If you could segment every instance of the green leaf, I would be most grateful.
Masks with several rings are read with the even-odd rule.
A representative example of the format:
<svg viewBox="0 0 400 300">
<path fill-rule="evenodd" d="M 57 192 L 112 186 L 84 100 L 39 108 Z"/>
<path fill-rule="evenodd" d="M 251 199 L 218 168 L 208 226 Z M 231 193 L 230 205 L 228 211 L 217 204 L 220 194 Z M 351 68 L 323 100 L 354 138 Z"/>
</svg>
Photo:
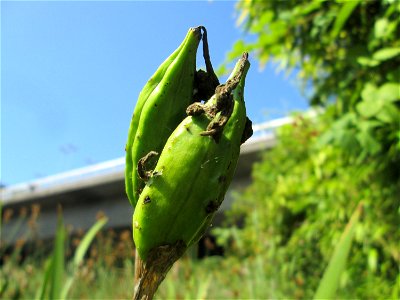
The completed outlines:
<svg viewBox="0 0 400 300">
<path fill-rule="evenodd" d="M 336 246 L 333 254 L 326 269 L 315 294 L 314 299 L 331 299 L 335 297 L 335 293 L 339 286 L 341 274 L 342 274 L 345 268 L 346 263 L 351 247 L 356 226 L 358 224 L 362 209 L 362 203 L 360 203 L 355 210 L 352 215 L 343 233 L 342 234 L 338 244 Z"/>
<path fill-rule="evenodd" d="M 382 106 L 382 102 L 380 101 L 365 101 L 365 100 L 357 104 L 356 108 L 360 115 L 364 117 L 369 118 L 374 116 L 380 111 Z"/>
<path fill-rule="evenodd" d="M 370 131 L 362 131 L 358 133 L 357 133 L 356 137 L 357 139 L 360 143 L 362 148 L 363 148 L 364 154 L 369 154 L 373 155 L 375 154 L 381 150 L 381 145 L 374 137 Z"/>
<path fill-rule="evenodd" d="M 400 120 L 400 112 L 398 108 L 392 103 L 386 103 L 379 112 L 376 117 L 379 120 L 385 123 L 391 123 L 398 124 Z"/>
<path fill-rule="evenodd" d="M 331 38 L 336 38 L 337 36 L 340 32 L 347 20 L 350 16 L 359 3 L 361 1 L 357 0 L 355 1 L 351 1 L 345 2 L 341 8 L 337 16 L 331 32 Z"/>
<path fill-rule="evenodd" d="M 374 119 L 370 119 L 368 120 L 359 120 L 357 123 L 357 128 L 361 131 L 369 131 L 373 130 L 378 127 L 383 125 L 382 124 L 380 121 Z"/>
<path fill-rule="evenodd" d="M 208 274 L 207 278 L 203 281 L 201 283 L 198 288 L 198 290 L 197 294 L 196 299 L 207 299 L 207 293 L 209 288 L 212 281 L 212 274 Z"/>
<path fill-rule="evenodd" d="M 382 85 L 378 90 L 378 97 L 384 101 L 393 102 L 400 99 L 400 84 L 392 82 L 388 82 L 388 83 Z"/>
<path fill-rule="evenodd" d="M 65 239 L 65 230 L 61 210 L 59 207 L 58 211 L 58 215 L 56 233 L 54 244 L 53 252 L 49 259 L 45 262 L 45 271 L 42 283 L 40 288 L 39 288 L 35 298 L 40 300 L 47 299 L 58 299 L 60 298 L 65 268 L 65 251 L 64 247 Z"/>
<path fill-rule="evenodd" d="M 240 10 L 241 10 L 241 14 L 239 16 L 236 21 L 236 26 L 239 26 L 243 24 L 248 17 L 250 12 L 250 4 L 244 1 L 242 2 L 238 2 L 237 5 Z"/>
<path fill-rule="evenodd" d="M 42 280 L 40 288 L 37 291 L 35 298 L 37 300 L 42 300 L 46 299 L 46 291 L 48 287 L 51 277 L 53 270 L 53 256 L 55 255 L 51 255 L 45 262 L 44 273 L 43 280 Z"/>
<path fill-rule="evenodd" d="M 376 249 L 375 248 L 371 248 L 368 254 L 368 266 L 371 271 L 374 272 L 377 270 L 378 260 L 378 253 Z"/>
<path fill-rule="evenodd" d="M 229 54 L 228 56 L 228 60 L 232 60 L 236 58 L 241 55 L 245 51 L 247 46 L 244 42 L 243 40 L 238 40 L 234 45 L 232 50 Z"/>
<path fill-rule="evenodd" d="M 261 32 L 265 29 L 267 24 L 271 22 L 273 20 L 274 14 L 272 11 L 268 11 L 261 15 L 261 16 L 258 22 L 253 23 L 250 29 L 251 32 L 256 33 Z"/>
<path fill-rule="evenodd" d="M 320 8 L 322 4 L 322 2 L 317 0 L 317 1 L 314 0 L 309 3 L 299 7 L 299 12 L 304 15 L 307 15 L 316 10 Z"/>
<path fill-rule="evenodd" d="M 2 205 L 3 205 L 1 201 L 0 202 L 0 240 L 1 242 L 2 232 Z"/>
<path fill-rule="evenodd" d="M 394 285 L 392 292 L 392 299 L 399 299 L 400 297 L 400 274 L 399 274 L 396 279 Z"/>
<path fill-rule="evenodd" d="M 86 253 L 94 239 L 96 235 L 104 226 L 108 222 L 108 218 L 101 218 L 94 224 L 84 236 L 76 250 L 73 261 L 73 267 L 74 267 L 72 276 L 69 277 L 65 284 L 61 293 L 60 299 L 66 299 L 69 291 L 75 279 L 76 272 L 81 264 Z"/>
<path fill-rule="evenodd" d="M 60 297 L 59 299 L 62 300 L 67 299 L 67 297 L 68 293 L 74 282 L 75 278 L 75 276 L 70 276 L 66 281 L 63 286 Z"/>
<path fill-rule="evenodd" d="M 366 57 L 359 57 L 358 56 L 357 61 L 360 65 L 365 66 L 374 67 L 380 64 L 380 61 L 376 60 Z"/>
<path fill-rule="evenodd" d="M 374 31 L 375 37 L 380 38 L 381 38 L 386 36 L 389 23 L 387 19 L 385 18 L 381 18 L 383 19 L 379 19 L 375 22 Z"/>
<path fill-rule="evenodd" d="M 61 209 L 59 209 L 58 216 L 57 230 L 56 234 L 55 241 L 53 256 L 51 280 L 50 291 L 50 299 L 59 299 L 61 294 L 63 279 L 65 268 L 65 251 L 64 247 L 65 239 L 65 231 Z"/>
<path fill-rule="evenodd" d="M 372 101 L 376 99 L 377 99 L 377 89 L 375 85 L 370 83 L 366 83 L 361 93 L 361 96 L 364 101 Z"/>
<path fill-rule="evenodd" d="M 95 223 L 85 235 L 79 245 L 75 253 L 74 258 L 74 266 L 76 267 L 80 266 L 85 254 L 96 235 L 104 226 L 108 221 L 108 219 L 106 218 L 101 218 Z"/>
<path fill-rule="evenodd" d="M 391 48 L 386 48 L 376 51 L 373 55 L 373 59 L 381 61 L 384 61 L 392 58 L 400 54 L 400 47 L 395 47 Z"/>
</svg>

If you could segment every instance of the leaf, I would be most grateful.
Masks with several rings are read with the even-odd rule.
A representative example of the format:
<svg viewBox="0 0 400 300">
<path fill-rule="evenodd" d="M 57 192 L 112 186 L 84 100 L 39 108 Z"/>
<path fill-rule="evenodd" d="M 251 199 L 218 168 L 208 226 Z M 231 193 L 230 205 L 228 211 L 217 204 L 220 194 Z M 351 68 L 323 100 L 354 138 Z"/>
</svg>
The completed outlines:
<svg viewBox="0 0 400 300">
<path fill-rule="evenodd" d="M 198 288 L 198 290 L 197 294 L 196 299 L 207 299 L 207 293 L 212 280 L 212 274 L 208 274 L 207 278 L 203 281 L 201 283 Z"/>
<path fill-rule="evenodd" d="M 357 139 L 360 143 L 363 150 L 364 154 L 369 154 L 373 155 L 380 151 L 381 149 L 381 144 L 373 137 L 371 132 L 369 131 L 363 131 L 361 132 L 360 132 L 356 135 Z"/>
<path fill-rule="evenodd" d="M 40 289 L 39 288 L 35 298 L 40 300 L 47 299 L 59 299 L 61 294 L 61 288 L 63 280 L 63 276 L 65 269 L 64 243 L 65 241 L 65 230 L 62 217 L 61 208 L 58 208 L 58 216 L 56 232 L 56 236 L 55 236 L 53 252 L 49 259 L 45 262 L 45 271 Z M 49 288 L 49 294 L 46 293 Z"/>
<path fill-rule="evenodd" d="M 377 270 L 378 260 L 378 253 L 376 249 L 375 248 L 371 248 L 368 254 L 368 266 L 371 271 L 374 272 Z"/>
<path fill-rule="evenodd" d="M 375 23 L 374 29 L 374 33 L 376 38 L 381 38 L 386 36 L 389 23 L 387 19 L 385 18 L 380 18 L 382 19 L 378 19 Z"/>
<path fill-rule="evenodd" d="M 267 11 L 261 15 L 258 21 L 259 22 L 253 22 L 251 26 L 250 31 L 254 33 L 258 33 L 263 32 L 269 23 L 272 22 L 272 21 L 274 17 L 274 13 L 271 11 Z"/>
<path fill-rule="evenodd" d="M 2 205 L 3 205 L 1 201 L 0 202 L 0 240 L 1 242 L 2 232 Z"/>
<path fill-rule="evenodd" d="M 236 26 L 238 27 L 244 23 L 248 16 L 250 12 L 251 1 L 242 1 L 242 2 L 238 2 L 237 7 L 237 9 L 241 10 L 241 13 L 236 21 Z"/>
<path fill-rule="evenodd" d="M 400 118 L 400 113 L 398 108 L 392 103 L 386 103 L 379 112 L 376 117 L 379 120 L 385 123 L 392 123 L 396 124 L 399 122 Z"/>
<path fill-rule="evenodd" d="M 380 64 L 380 61 L 376 60 L 366 57 L 359 57 L 358 56 L 357 61 L 360 65 L 365 66 L 374 67 Z"/>
<path fill-rule="evenodd" d="M 238 40 L 234 45 L 232 50 L 229 52 L 228 56 L 228 60 L 232 60 L 239 56 L 243 54 L 243 53 L 246 49 L 246 45 L 244 41 L 242 40 Z"/>
<path fill-rule="evenodd" d="M 62 289 L 61 294 L 59 299 L 62 300 L 66 299 L 69 291 L 72 286 L 74 282 L 75 276 L 70 276 L 64 284 Z"/>
<path fill-rule="evenodd" d="M 339 286 L 341 274 L 343 273 L 350 250 L 353 239 L 356 226 L 358 224 L 362 209 L 362 203 L 359 204 L 353 213 L 338 243 L 335 248 L 332 256 L 322 278 L 320 282 L 317 290 L 314 296 L 314 299 L 330 299 L 335 297 L 335 293 Z"/>
<path fill-rule="evenodd" d="M 375 85 L 370 83 L 366 83 L 361 93 L 361 96 L 363 100 L 368 101 L 372 101 L 376 99 L 377 97 L 377 89 Z"/>
<path fill-rule="evenodd" d="M 347 20 L 350 16 L 351 14 L 357 6 L 359 4 L 360 0 L 355 0 L 357 1 L 351 1 L 345 2 L 341 8 L 335 20 L 332 31 L 331 32 L 331 38 L 336 38 L 340 32 Z"/>
<path fill-rule="evenodd" d="M 395 122 L 399 117 L 399 112 L 395 105 L 390 103 L 399 99 L 400 95 L 400 85 L 396 83 L 389 82 L 377 88 L 373 84 L 367 83 L 361 93 L 361 96 L 363 100 L 356 105 L 356 109 L 360 115 L 366 118 L 370 118 L 375 116 L 383 122 L 387 123 L 391 123 Z"/>
<path fill-rule="evenodd" d="M 104 226 L 108 222 L 108 218 L 101 218 L 94 224 L 84 236 L 76 250 L 73 261 L 73 265 L 74 269 L 73 271 L 73 275 L 69 277 L 65 284 L 61 293 L 60 299 L 66 299 L 69 291 L 74 281 L 76 272 L 78 268 L 81 264 L 86 253 L 96 235 Z"/>
<path fill-rule="evenodd" d="M 400 274 L 398 274 L 396 279 L 394 285 L 392 292 L 392 299 L 399 299 L 400 297 Z"/>
<path fill-rule="evenodd" d="M 64 247 L 65 237 L 65 230 L 61 210 L 59 208 L 58 215 L 57 231 L 56 233 L 54 249 L 52 261 L 52 269 L 50 291 L 50 299 L 58 299 L 60 298 L 63 280 L 63 277 L 65 269 L 65 258 L 64 253 L 65 251 Z"/>
<path fill-rule="evenodd" d="M 96 235 L 104 226 L 108 221 L 108 219 L 106 218 L 101 218 L 95 223 L 85 235 L 79 245 L 74 256 L 74 265 L 78 267 L 81 263 L 83 259 L 85 254 Z"/>
<path fill-rule="evenodd" d="M 322 4 L 322 2 L 318 0 L 316 1 L 310 1 L 312 2 L 304 5 L 305 6 L 300 6 L 300 8 L 299 10 L 301 14 L 306 15 L 307 15 L 316 10 L 320 8 Z"/>
<path fill-rule="evenodd" d="M 37 291 L 35 298 L 37 300 L 41 300 L 46 299 L 46 291 L 51 277 L 53 266 L 53 256 L 52 254 L 45 262 L 44 273 L 42 282 L 40 287 Z"/>
<path fill-rule="evenodd" d="M 373 55 L 373 59 L 381 61 L 384 61 L 392 58 L 400 54 L 400 47 L 395 47 L 391 48 L 386 48 L 376 51 Z"/>
<path fill-rule="evenodd" d="M 367 118 L 373 117 L 375 115 L 380 111 L 382 106 L 382 102 L 380 101 L 365 101 L 365 100 L 357 104 L 356 108 L 360 115 Z"/>
<path fill-rule="evenodd" d="M 385 84 L 381 85 L 378 91 L 378 97 L 384 101 L 387 102 L 393 102 L 400 99 L 400 84 L 392 82 L 389 82 Z"/>
</svg>

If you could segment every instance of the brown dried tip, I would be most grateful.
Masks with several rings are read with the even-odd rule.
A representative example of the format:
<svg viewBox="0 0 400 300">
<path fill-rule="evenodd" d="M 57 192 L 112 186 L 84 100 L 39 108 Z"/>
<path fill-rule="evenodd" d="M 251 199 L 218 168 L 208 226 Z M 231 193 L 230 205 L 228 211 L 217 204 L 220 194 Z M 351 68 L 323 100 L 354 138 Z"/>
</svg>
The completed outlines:
<svg viewBox="0 0 400 300">
<path fill-rule="evenodd" d="M 141 179 L 146 181 L 151 177 L 152 173 L 152 171 L 146 171 L 146 170 L 145 166 L 150 159 L 151 158 L 155 156 L 158 156 L 158 153 L 154 151 L 150 151 L 150 152 L 138 161 L 137 170 L 138 175 Z"/>
<path fill-rule="evenodd" d="M 214 87 L 214 88 L 220 84 L 218 78 L 215 73 L 213 69 L 209 53 L 208 41 L 207 36 L 207 31 L 205 27 L 204 26 L 200 26 L 203 32 L 202 38 L 203 42 L 203 55 L 205 62 L 206 66 L 206 70 Z"/>
<path fill-rule="evenodd" d="M 192 30 L 197 36 L 198 34 L 199 41 L 202 37 L 201 30 L 203 26 L 199 26 L 195 27 L 191 27 L 190 30 Z"/>
</svg>

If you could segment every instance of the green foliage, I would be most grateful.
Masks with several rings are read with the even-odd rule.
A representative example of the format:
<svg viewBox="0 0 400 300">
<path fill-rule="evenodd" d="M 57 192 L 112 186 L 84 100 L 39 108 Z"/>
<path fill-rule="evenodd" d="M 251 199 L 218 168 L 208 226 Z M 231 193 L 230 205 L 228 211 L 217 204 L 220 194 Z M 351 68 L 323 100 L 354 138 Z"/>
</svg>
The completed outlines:
<svg viewBox="0 0 400 300">
<path fill-rule="evenodd" d="M 42 282 L 40 288 L 37 292 L 36 299 L 66 299 L 70 289 L 76 277 L 78 270 L 89 247 L 96 235 L 107 222 L 106 218 L 99 219 L 89 230 L 84 236 L 75 253 L 72 266 L 72 272 L 64 283 L 64 279 L 66 274 L 65 255 L 65 248 L 66 234 L 61 209 L 58 210 L 58 219 L 53 252 L 51 256 L 45 261 L 44 273 Z"/>
<path fill-rule="evenodd" d="M 347 262 L 356 228 L 357 228 L 360 216 L 362 209 L 362 203 L 360 203 L 352 215 L 349 222 L 344 230 L 338 243 L 335 247 L 334 251 L 328 265 L 320 282 L 317 289 L 314 299 L 330 299 L 334 298 L 337 290 L 340 285 L 340 278 L 345 270 L 346 262 Z"/>
<path fill-rule="evenodd" d="M 374 158 L 385 179 L 387 175 L 393 178 L 400 175 L 399 171 L 394 171 L 393 165 L 400 166 L 399 144 L 400 96 L 400 2 L 383 0 L 379 1 L 293 1 L 242 1 L 237 4 L 241 14 L 238 20 L 250 34 L 254 35 L 258 38 L 250 44 L 240 40 L 234 45 L 233 50 L 228 56 L 229 60 L 240 55 L 244 50 L 252 51 L 257 57 L 262 65 L 271 60 L 279 62 L 281 67 L 289 70 L 298 69 L 300 78 L 307 93 L 311 93 L 310 100 L 311 104 L 326 107 L 332 106 L 330 113 L 332 125 L 331 129 L 323 139 L 328 144 L 335 143 L 351 154 L 360 154 L 361 161 L 370 156 Z"/>
<path fill-rule="evenodd" d="M 54 243 L 54 247 L 52 255 L 46 260 L 45 265 L 45 269 L 42 284 L 40 287 L 36 296 L 36 299 L 59 299 L 61 295 L 65 264 L 65 237 L 66 235 L 61 210 L 58 210 L 58 217 L 56 233 Z"/>
<path fill-rule="evenodd" d="M 219 257 L 210 257 L 203 260 L 192 259 L 188 253 L 174 265 L 156 295 L 155 299 L 259 299 L 276 298 L 273 292 L 266 290 L 264 286 L 272 286 L 271 279 L 266 277 L 263 271 L 264 262 L 261 256 L 245 260 L 234 257 L 225 258 Z M 66 256 L 72 258 L 66 262 L 66 277 L 74 276 L 74 282 L 66 298 L 71 299 L 131 299 L 133 290 L 134 258 L 133 244 L 131 239 L 132 233 L 129 229 L 118 233 L 110 229 L 97 233 L 85 258 L 80 262 L 76 272 L 72 272 L 77 251 L 68 255 L 70 248 L 66 248 Z M 48 258 L 42 255 L 39 248 L 35 248 L 23 261 L 18 261 L 14 256 L 20 252 L 16 249 L 12 257 L 5 257 L 0 272 L 1 284 L 0 299 L 34 299 L 46 273 L 47 263 L 51 262 L 52 255 Z M 70 244 L 82 244 L 86 238 L 71 238 Z M 97 224 L 105 220 L 101 219 Z M 65 280 L 61 284 L 65 286 Z M 49 278 L 52 273 L 48 273 Z"/>
<path fill-rule="evenodd" d="M 85 256 L 96 235 L 105 225 L 109 221 L 106 217 L 101 218 L 94 224 L 92 226 L 85 235 L 80 243 L 77 248 L 74 255 L 72 267 L 71 275 L 69 275 L 67 280 L 65 283 L 61 292 L 61 299 L 66 299 L 71 287 L 76 279 L 78 271 L 82 264 Z"/>
<path fill-rule="evenodd" d="M 238 1 L 239 18 L 238 22 L 253 38 L 251 43 L 240 39 L 228 56 L 228 62 L 246 50 L 257 57 L 262 66 L 270 61 L 278 62 L 281 69 L 296 70 L 304 90 L 309 97 L 311 105 L 322 107 L 324 112 L 312 121 L 299 117 L 294 124 L 283 128 L 277 133 L 278 145 L 263 157 L 263 161 L 254 168 L 252 185 L 235 202 L 230 220 L 244 219 L 244 228 L 232 227 L 218 231 L 221 242 L 233 241 L 233 253 L 241 255 L 244 259 L 256 253 L 263 255 L 268 262 L 264 271 L 277 279 L 275 288 L 278 297 L 311 298 L 344 228 L 359 201 L 364 202 L 364 214 L 355 229 L 355 239 L 346 269 L 341 277 L 337 298 L 399 298 L 399 290 L 396 286 L 399 276 L 400 250 L 398 244 L 399 239 L 400 151 L 400 50 L 400 2 L 387 0 L 373 1 L 304 1 L 291 0 L 287 1 Z"/>
<path fill-rule="evenodd" d="M 265 154 L 261 163 L 256 164 L 253 170 L 253 184 L 242 194 L 238 195 L 229 216 L 230 224 L 224 229 L 215 230 L 219 237 L 219 242 L 229 244 L 230 254 L 241 257 L 244 261 L 254 255 L 263 257 L 266 276 L 277 280 L 274 286 L 276 297 L 295 298 L 312 298 L 334 249 L 343 231 L 358 203 L 362 201 L 364 205 L 363 217 L 355 229 L 355 241 L 351 250 L 348 263 L 344 273 L 341 277 L 338 298 L 389 298 L 392 292 L 398 272 L 400 234 L 398 230 L 399 214 L 398 196 L 400 192 L 400 184 L 389 181 L 385 184 L 375 180 L 376 173 L 375 164 L 369 163 L 358 165 L 354 157 L 346 155 L 342 148 L 332 145 L 319 146 L 317 142 L 329 126 L 324 119 L 308 120 L 298 116 L 295 122 L 280 129 L 278 135 L 278 143 L 273 149 Z M 236 226 L 238 219 L 245 219 L 242 229 Z"/>
</svg>

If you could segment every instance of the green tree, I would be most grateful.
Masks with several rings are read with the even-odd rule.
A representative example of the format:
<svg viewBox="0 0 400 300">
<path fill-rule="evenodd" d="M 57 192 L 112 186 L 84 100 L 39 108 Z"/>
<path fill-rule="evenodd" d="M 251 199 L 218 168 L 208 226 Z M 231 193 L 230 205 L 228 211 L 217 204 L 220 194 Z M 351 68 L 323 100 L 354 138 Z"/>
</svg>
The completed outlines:
<svg viewBox="0 0 400 300">
<path fill-rule="evenodd" d="M 249 51 L 258 58 L 261 66 L 272 60 L 285 70 L 297 70 L 304 89 L 310 96 L 310 105 L 323 107 L 323 113 L 313 120 L 298 117 L 295 123 L 282 128 L 278 133 L 278 145 L 264 156 L 263 161 L 254 167 L 252 184 L 235 202 L 231 215 L 233 220 L 238 216 L 244 217 L 245 225 L 241 230 L 231 227 L 220 233 L 226 236 L 230 232 L 245 243 L 239 251 L 244 258 L 258 252 L 265 257 L 267 273 L 276 279 L 276 288 L 286 297 L 312 297 L 335 244 L 355 207 L 361 200 L 365 207 L 362 220 L 357 229 L 356 240 L 342 282 L 340 297 L 388 298 L 398 296 L 400 252 L 399 248 L 400 142 L 400 70 L 400 2 L 387 0 L 375 1 L 293 1 L 244 1 L 237 4 L 239 15 L 238 21 L 247 33 L 257 36 L 254 42 L 238 41 L 228 57 L 228 62 L 244 51 Z"/>
</svg>

